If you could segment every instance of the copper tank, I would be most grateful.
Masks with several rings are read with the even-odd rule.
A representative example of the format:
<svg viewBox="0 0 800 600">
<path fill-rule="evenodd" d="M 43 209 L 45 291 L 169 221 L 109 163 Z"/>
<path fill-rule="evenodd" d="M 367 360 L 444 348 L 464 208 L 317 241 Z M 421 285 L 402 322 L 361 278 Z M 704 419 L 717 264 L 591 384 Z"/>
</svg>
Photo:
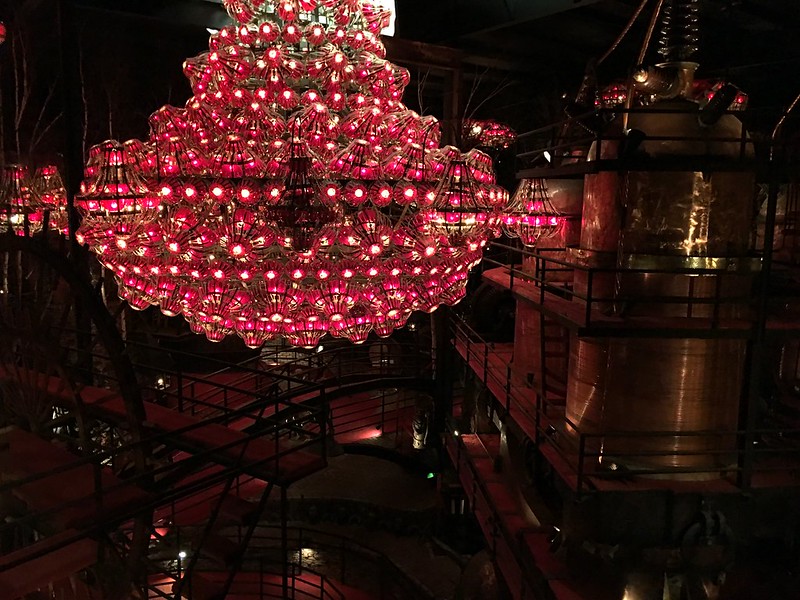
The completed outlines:
<svg viewBox="0 0 800 600">
<path fill-rule="evenodd" d="M 614 299 L 598 307 L 625 317 L 651 317 L 668 328 L 673 317 L 741 318 L 743 309 L 728 305 L 715 313 L 712 305 L 647 302 L 657 296 L 705 298 L 746 296 L 753 277 L 748 273 L 718 279 L 712 275 L 630 272 L 629 268 L 676 271 L 699 267 L 729 271 L 738 269 L 749 247 L 753 221 L 754 175 L 732 171 L 698 172 L 692 170 L 664 172 L 604 172 L 586 176 L 580 247 L 572 255 L 588 266 L 616 267 L 619 273 L 593 280 L 593 295 Z M 676 467 L 697 472 L 688 477 L 716 477 L 734 458 L 745 345 L 741 340 L 637 338 L 573 338 L 571 342 L 566 411 L 569 431 L 595 435 L 587 440 L 587 450 L 603 455 L 601 461 L 657 471 Z M 737 118 L 727 114 L 711 127 L 702 127 L 697 120 L 698 106 L 686 99 L 657 102 L 652 108 L 669 113 L 632 114 L 626 126 L 647 134 L 639 149 L 654 158 L 739 157 L 743 147 L 750 154 L 750 143 L 741 144 L 742 127 Z M 613 158 L 619 146 L 612 142 L 603 144 L 603 158 Z M 586 278 L 576 273 L 575 291 L 586 292 Z"/>
</svg>

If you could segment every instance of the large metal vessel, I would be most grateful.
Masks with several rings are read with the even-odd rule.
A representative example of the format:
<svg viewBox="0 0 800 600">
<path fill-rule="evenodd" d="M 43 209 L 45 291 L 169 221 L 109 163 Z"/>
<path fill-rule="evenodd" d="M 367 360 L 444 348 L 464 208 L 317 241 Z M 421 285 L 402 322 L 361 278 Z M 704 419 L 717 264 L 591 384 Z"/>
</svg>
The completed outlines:
<svg viewBox="0 0 800 600">
<path fill-rule="evenodd" d="M 746 295 L 752 280 L 748 256 L 753 228 L 755 180 L 753 173 L 736 171 L 733 165 L 752 154 L 752 146 L 738 119 L 732 114 L 708 115 L 691 97 L 695 64 L 682 56 L 645 71 L 636 80 L 662 79 L 655 92 L 645 87 L 655 100 L 643 111 L 619 116 L 612 126 L 622 137 L 593 148 L 589 159 L 615 159 L 626 153 L 637 161 L 651 160 L 660 166 L 651 170 L 604 171 L 586 176 L 580 247 L 572 255 L 588 267 L 612 268 L 616 272 L 594 276 L 591 296 L 607 298 L 597 308 L 629 319 L 661 320 L 664 330 L 676 326 L 675 318 L 731 319 L 744 316 L 744 306 L 723 300 Z M 741 340 L 690 338 L 681 339 L 649 337 L 582 338 L 572 335 L 566 408 L 568 431 L 587 434 L 586 448 L 600 455 L 600 462 L 655 472 L 692 472 L 689 477 L 717 477 L 732 461 L 735 447 L 745 346 Z M 574 284 L 578 296 L 587 293 L 587 273 L 578 271 Z M 694 165 L 714 165 L 704 171 Z"/>
</svg>

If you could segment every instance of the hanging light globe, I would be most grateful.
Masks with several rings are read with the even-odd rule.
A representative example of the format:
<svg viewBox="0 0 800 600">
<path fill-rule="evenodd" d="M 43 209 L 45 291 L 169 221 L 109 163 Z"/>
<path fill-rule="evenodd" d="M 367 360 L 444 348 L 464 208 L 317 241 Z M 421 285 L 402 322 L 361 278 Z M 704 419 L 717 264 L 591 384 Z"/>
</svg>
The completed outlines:
<svg viewBox="0 0 800 600">
<path fill-rule="evenodd" d="M 26 164 L 10 164 L 0 169 L 0 232 L 23 236 L 32 236 L 42 232 L 46 223 L 48 229 L 66 233 L 68 226 L 66 191 L 60 174 L 57 167 L 53 165 L 41 166 L 32 171 Z"/>
<path fill-rule="evenodd" d="M 315 346 L 326 333 L 361 343 L 372 332 L 384 337 L 405 324 L 413 310 L 431 311 L 441 304 L 453 304 L 463 298 L 468 270 L 480 261 L 483 247 L 498 230 L 507 194 L 496 184 L 490 158 L 477 150 L 465 154 L 453 146 L 440 147 L 441 132 L 438 120 L 410 111 L 400 100 L 410 78 L 408 71 L 389 62 L 378 34 L 392 16 L 378 4 L 359 0 L 223 0 L 234 23 L 211 35 L 208 51 L 183 63 L 193 94 L 183 107 L 165 106 L 151 115 L 148 139 L 104 143 L 91 150 L 77 206 L 84 217 L 78 234 L 115 275 L 121 296 L 135 308 L 157 305 L 166 315 L 183 315 L 194 330 L 215 341 L 236 333 L 252 348 L 280 335 L 296 346 Z"/>
<path fill-rule="evenodd" d="M 556 236 L 563 227 L 565 222 L 564 217 L 553 205 L 548 190 L 546 180 L 541 177 L 531 179 L 523 179 L 520 183 L 501 219 L 503 232 L 511 238 L 519 238 L 522 244 L 527 247 L 535 247 L 539 242 Z"/>
</svg>

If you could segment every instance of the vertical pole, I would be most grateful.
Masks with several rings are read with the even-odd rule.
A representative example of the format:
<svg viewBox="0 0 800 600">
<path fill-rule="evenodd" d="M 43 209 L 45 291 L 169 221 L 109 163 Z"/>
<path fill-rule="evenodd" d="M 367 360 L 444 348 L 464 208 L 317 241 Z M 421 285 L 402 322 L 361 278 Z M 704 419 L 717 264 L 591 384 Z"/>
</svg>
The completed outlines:
<svg viewBox="0 0 800 600">
<path fill-rule="evenodd" d="M 752 364 L 748 372 L 750 379 L 747 386 L 746 405 L 740 413 L 746 421 L 739 428 L 745 432 L 743 439 L 744 447 L 740 456 L 740 486 L 750 487 L 752 480 L 752 472 L 754 464 L 755 423 L 757 412 L 761 372 L 765 354 L 764 348 L 765 342 L 769 287 L 773 255 L 774 236 L 779 188 L 776 152 L 778 145 L 778 137 L 788 116 L 800 103 L 799 93 L 780 118 L 772 131 L 769 158 L 769 182 L 761 274 L 758 286 L 757 309 L 755 328 L 752 345 Z"/>
<path fill-rule="evenodd" d="M 380 428 L 382 432 L 385 430 L 385 413 L 386 405 L 385 407 L 386 399 L 386 389 L 382 387 L 381 392 L 381 411 Z"/>
<path fill-rule="evenodd" d="M 748 344 L 747 358 L 745 362 L 745 388 L 746 392 L 743 396 L 744 404 L 740 413 L 740 431 L 744 432 L 742 439 L 744 447 L 740 449 L 739 468 L 739 485 L 744 488 L 749 488 L 752 483 L 755 443 L 755 424 L 758 414 L 759 397 L 765 351 L 765 341 L 769 291 L 777 207 L 779 189 L 775 163 L 771 159 L 770 164 L 769 184 L 764 235 L 764 243 L 761 272 L 758 284 L 757 311 L 752 343 Z"/>
<path fill-rule="evenodd" d="M 80 221 L 73 201 L 83 174 L 82 155 L 83 151 L 81 139 L 83 125 L 80 116 L 82 114 L 80 94 L 79 58 L 77 50 L 73 10 L 70 0 L 58 0 L 57 8 L 60 45 L 61 86 L 65 136 L 64 145 L 64 169 L 62 174 L 67 196 L 70 254 L 74 261 L 78 259 L 80 248 L 75 235 Z"/>
<path fill-rule="evenodd" d="M 453 389 L 452 374 L 452 357 L 448 334 L 450 315 L 448 307 L 442 306 L 433 314 L 434 328 L 432 333 L 435 343 L 435 397 L 433 427 L 432 433 L 437 435 L 445 431 L 448 416 L 452 414 Z"/>
<path fill-rule="evenodd" d="M 458 145 L 460 134 L 460 125 L 462 118 L 462 108 L 463 74 L 460 66 L 455 66 L 450 72 L 450 79 L 448 83 L 447 96 L 450 100 L 445 102 L 444 111 L 444 122 L 449 125 L 443 133 L 446 143 Z"/>
<path fill-rule="evenodd" d="M 281 486 L 281 538 L 282 562 L 282 589 L 284 598 L 289 598 L 289 572 L 288 549 L 288 539 L 287 522 L 288 518 L 287 501 L 287 495 L 286 486 Z"/>
<path fill-rule="evenodd" d="M 79 220 L 74 201 L 83 173 L 81 138 L 83 124 L 81 120 L 80 95 L 79 58 L 76 53 L 77 49 L 74 27 L 74 10 L 69 0 L 59 0 L 57 7 L 58 27 L 60 39 L 61 90 L 65 137 L 64 142 L 64 164 L 63 179 L 67 196 L 68 223 L 69 229 L 69 255 L 77 269 L 88 276 L 88 263 L 85 250 L 78 244 L 76 236 Z M 78 355 L 78 375 L 87 385 L 92 383 L 91 330 L 90 316 L 85 306 L 76 301 L 75 305 L 76 339 Z"/>
<path fill-rule="evenodd" d="M 584 476 L 585 455 L 586 445 L 586 439 L 584 433 L 579 433 L 579 447 L 578 466 L 577 481 L 576 485 L 577 489 L 576 491 L 579 496 L 582 495 L 583 482 Z"/>
</svg>

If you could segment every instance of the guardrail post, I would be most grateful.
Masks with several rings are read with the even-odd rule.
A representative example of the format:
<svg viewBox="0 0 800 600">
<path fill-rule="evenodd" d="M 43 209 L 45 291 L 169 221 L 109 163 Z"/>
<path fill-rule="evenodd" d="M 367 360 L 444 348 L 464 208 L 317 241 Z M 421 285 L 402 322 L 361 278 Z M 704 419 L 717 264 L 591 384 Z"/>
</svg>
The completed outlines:
<svg viewBox="0 0 800 600">
<path fill-rule="evenodd" d="M 542 255 L 541 262 L 541 272 L 540 283 L 542 290 L 542 294 L 545 291 L 547 283 L 547 258 Z"/>
<path fill-rule="evenodd" d="M 508 363 L 507 368 L 506 391 L 505 389 L 506 397 L 506 413 L 510 413 L 511 389 L 512 368 Z"/>
<path fill-rule="evenodd" d="M 385 388 L 381 388 L 381 415 L 380 428 L 383 433 L 385 426 L 385 416 L 386 392 Z M 395 410 L 397 410 L 397 402 L 395 405 Z M 397 393 L 399 394 L 399 390 Z"/>
<path fill-rule="evenodd" d="M 346 584 L 346 559 L 347 553 L 346 555 L 344 544 L 344 540 L 341 540 L 340 545 L 340 564 L 341 572 L 340 581 L 344 584 Z"/>
<path fill-rule="evenodd" d="M 484 342 L 484 363 L 483 367 L 484 375 L 484 383 L 488 390 L 488 353 L 489 355 L 488 348 L 489 348 L 488 343 Z"/>
<path fill-rule="evenodd" d="M 591 315 L 593 299 L 592 295 L 593 293 L 593 288 L 594 270 L 589 268 L 588 273 L 587 282 L 586 301 L 585 326 L 588 327 L 591 321 Z"/>
<path fill-rule="evenodd" d="M 178 366 L 176 377 L 178 389 L 178 411 L 183 412 L 184 408 L 183 399 L 183 377 L 181 368 Z"/>
<path fill-rule="evenodd" d="M 319 418 L 321 443 L 321 453 L 323 461 L 327 462 L 328 430 L 328 421 L 330 410 L 330 408 L 326 397 L 324 388 L 322 388 L 320 394 L 321 401 L 320 406 L 321 406 Z"/>
<path fill-rule="evenodd" d="M 585 453 L 586 441 L 585 434 L 579 432 L 579 448 L 577 480 L 576 487 L 579 496 L 582 492 L 584 473 L 584 467 Z"/>
<path fill-rule="evenodd" d="M 289 567 L 288 554 L 287 505 L 287 499 L 286 486 L 281 486 L 281 496 L 280 500 L 281 504 L 280 510 L 281 516 L 281 540 L 282 562 L 282 585 L 284 598 L 289 598 L 288 591 Z"/>
<path fill-rule="evenodd" d="M 719 319 L 722 285 L 722 275 L 717 272 L 715 283 L 715 292 L 711 328 L 716 329 L 719 325 Z"/>
</svg>

